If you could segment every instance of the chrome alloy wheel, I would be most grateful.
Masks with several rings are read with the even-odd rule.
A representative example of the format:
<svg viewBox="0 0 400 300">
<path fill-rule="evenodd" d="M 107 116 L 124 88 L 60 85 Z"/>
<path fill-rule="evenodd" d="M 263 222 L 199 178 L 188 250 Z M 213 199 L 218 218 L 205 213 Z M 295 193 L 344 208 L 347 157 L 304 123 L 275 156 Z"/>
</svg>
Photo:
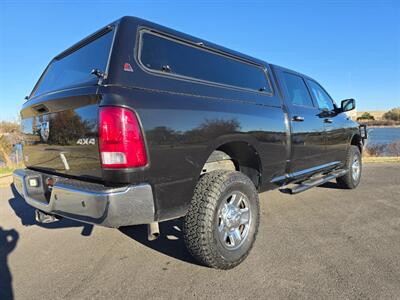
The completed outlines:
<svg viewBox="0 0 400 300">
<path fill-rule="evenodd" d="M 246 239 L 248 235 L 251 223 L 251 218 L 250 203 L 246 195 L 238 191 L 234 191 L 223 200 L 220 205 L 218 211 L 218 219 L 217 228 L 219 240 L 226 249 L 230 250 L 234 250 L 240 247 Z"/>
<path fill-rule="evenodd" d="M 361 165 L 359 156 L 355 155 L 353 159 L 352 166 L 351 164 L 351 169 L 353 181 L 357 182 L 360 176 L 361 170 Z"/>
</svg>

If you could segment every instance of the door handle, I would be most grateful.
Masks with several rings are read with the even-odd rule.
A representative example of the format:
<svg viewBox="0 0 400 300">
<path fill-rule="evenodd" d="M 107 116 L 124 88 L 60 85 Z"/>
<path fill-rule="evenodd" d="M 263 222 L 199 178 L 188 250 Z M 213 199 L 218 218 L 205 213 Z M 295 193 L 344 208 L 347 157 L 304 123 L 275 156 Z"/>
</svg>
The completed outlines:
<svg viewBox="0 0 400 300">
<path fill-rule="evenodd" d="M 323 122 L 328 123 L 333 123 L 333 120 L 329 118 L 327 118 L 323 120 L 325 121 Z"/>
<path fill-rule="evenodd" d="M 304 120 L 304 117 L 298 116 L 293 116 L 292 121 L 301 122 L 305 121 Z"/>
</svg>

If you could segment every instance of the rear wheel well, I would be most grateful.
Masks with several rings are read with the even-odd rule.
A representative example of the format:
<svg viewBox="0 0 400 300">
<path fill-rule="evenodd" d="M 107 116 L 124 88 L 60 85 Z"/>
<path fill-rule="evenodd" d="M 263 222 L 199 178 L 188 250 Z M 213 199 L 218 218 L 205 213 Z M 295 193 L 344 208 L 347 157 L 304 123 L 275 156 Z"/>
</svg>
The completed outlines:
<svg viewBox="0 0 400 300">
<path fill-rule="evenodd" d="M 222 145 L 212 152 L 202 169 L 201 174 L 220 169 L 235 170 L 242 172 L 249 177 L 257 188 L 260 186 L 261 174 L 261 164 L 259 155 L 255 149 L 249 144 L 245 142 L 230 142 Z"/>
</svg>

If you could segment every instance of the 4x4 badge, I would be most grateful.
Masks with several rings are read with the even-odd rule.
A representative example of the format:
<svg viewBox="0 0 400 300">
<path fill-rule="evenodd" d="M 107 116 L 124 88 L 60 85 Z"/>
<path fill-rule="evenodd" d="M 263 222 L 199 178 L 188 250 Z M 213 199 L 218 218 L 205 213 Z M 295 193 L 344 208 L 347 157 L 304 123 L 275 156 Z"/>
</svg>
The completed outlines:
<svg viewBox="0 0 400 300">
<path fill-rule="evenodd" d="M 95 145 L 95 138 L 80 138 L 76 143 L 80 145 Z"/>
</svg>

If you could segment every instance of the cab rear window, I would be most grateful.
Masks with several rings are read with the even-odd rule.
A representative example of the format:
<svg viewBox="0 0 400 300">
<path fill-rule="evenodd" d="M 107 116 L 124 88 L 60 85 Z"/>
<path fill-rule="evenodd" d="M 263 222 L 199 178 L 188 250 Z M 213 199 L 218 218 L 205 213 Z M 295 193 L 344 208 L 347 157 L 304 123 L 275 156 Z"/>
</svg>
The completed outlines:
<svg viewBox="0 0 400 300">
<path fill-rule="evenodd" d="M 271 87 L 264 71 L 261 66 L 211 50 L 200 45 L 193 44 L 144 30 L 141 33 L 139 59 L 142 65 L 151 71 L 163 73 L 165 75 L 169 75 L 199 80 L 257 91 L 271 93 Z"/>
<path fill-rule="evenodd" d="M 38 95 L 57 90 L 63 89 L 81 84 L 93 84 L 97 83 L 98 78 L 90 72 L 95 69 L 105 72 L 113 38 L 113 31 L 109 31 L 96 39 L 78 48 L 69 54 L 56 58 L 51 62 L 34 91 L 33 95 Z"/>
</svg>

